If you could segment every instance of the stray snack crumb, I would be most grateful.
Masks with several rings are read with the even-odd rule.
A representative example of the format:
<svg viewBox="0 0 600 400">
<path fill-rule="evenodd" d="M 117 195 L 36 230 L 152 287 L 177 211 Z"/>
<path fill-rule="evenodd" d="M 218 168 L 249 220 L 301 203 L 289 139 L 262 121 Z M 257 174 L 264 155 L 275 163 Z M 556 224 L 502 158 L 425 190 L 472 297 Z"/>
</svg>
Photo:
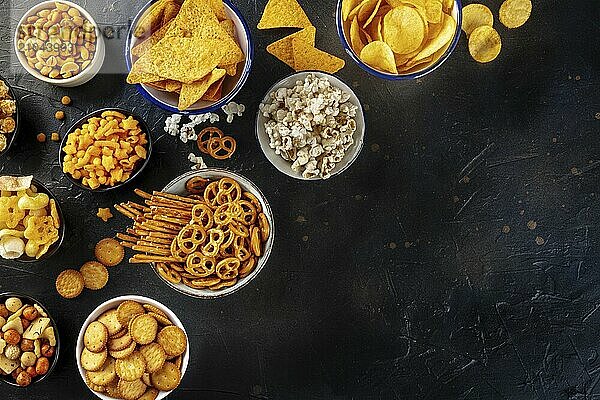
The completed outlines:
<svg viewBox="0 0 600 400">
<path fill-rule="evenodd" d="M 57 132 L 53 132 L 51 135 L 51 140 L 55 142 L 56 142 L 60 141 L 60 137 L 58 133 Z"/>
<path fill-rule="evenodd" d="M 537 226 L 537 222 L 533 220 L 529 220 L 531 221 L 528 221 L 527 226 L 530 230 L 535 230 Z"/>
<path fill-rule="evenodd" d="M 390 242 L 388 246 L 389 246 L 390 249 L 395 249 L 397 248 L 397 244 L 394 242 Z"/>
<path fill-rule="evenodd" d="M 42 143 L 46 142 L 46 135 L 43 133 L 39 133 L 36 138 L 38 142 Z"/>
<path fill-rule="evenodd" d="M 65 113 L 62 111 L 57 111 L 55 114 L 55 118 L 58 120 L 63 120 L 65 117 Z"/>
<path fill-rule="evenodd" d="M 105 222 L 106 222 L 110 219 L 113 218 L 113 214 L 111 212 L 109 208 L 99 208 L 98 211 L 97 216 Z"/>
<path fill-rule="evenodd" d="M 535 240 L 536 244 L 539 246 L 541 246 L 545 244 L 545 239 L 540 236 L 537 236 Z"/>
<path fill-rule="evenodd" d="M 511 230 L 510 226 L 506 225 L 505 224 L 502 228 L 502 232 L 505 234 L 508 234 L 510 231 Z"/>
<path fill-rule="evenodd" d="M 70 97 L 68 96 L 63 96 L 61 100 L 61 103 L 66 106 L 66 105 L 70 105 L 72 101 Z"/>
</svg>

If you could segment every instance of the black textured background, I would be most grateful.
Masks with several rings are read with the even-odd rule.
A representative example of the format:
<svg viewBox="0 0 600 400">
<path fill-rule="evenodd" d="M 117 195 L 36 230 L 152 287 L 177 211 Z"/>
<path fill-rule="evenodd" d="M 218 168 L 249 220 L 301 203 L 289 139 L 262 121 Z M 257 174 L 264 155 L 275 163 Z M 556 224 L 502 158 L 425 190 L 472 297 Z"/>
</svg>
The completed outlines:
<svg viewBox="0 0 600 400">
<path fill-rule="evenodd" d="M 600 137 L 600 3 L 596 0 L 534 0 L 533 17 L 521 28 L 509 31 L 496 20 L 495 26 L 504 40 L 502 52 L 496 61 L 482 66 L 470 58 L 464 36 L 446 64 L 429 76 L 410 82 L 384 82 L 368 75 L 344 56 L 335 29 L 335 0 L 301 0 L 317 31 L 317 45 L 348 60 L 339 76 L 353 87 L 366 108 L 366 146 L 357 163 L 342 176 L 326 182 L 308 183 L 293 180 L 277 172 L 263 156 L 254 135 L 254 121 L 260 99 L 274 82 L 292 71 L 265 52 L 266 45 L 285 35 L 284 31 L 257 31 L 255 27 L 266 1 L 237 1 L 253 30 L 257 53 L 251 78 L 236 100 L 247 105 L 247 113 L 231 125 L 219 124 L 239 140 L 239 150 L 231 162 L 206 161 L 212 166 L 223 166 L 247 175 L 263 190 L 273 207 L 278 228 L 275 248 L 268 265 L 250 286 L 229 297 L 214 301 L 190 300 L 167 288 L 147 267 L 124 265 L 112 269 L 108 287 L 97 293 L 87 291 L 75 301 L 62 300 L 54 290 L 54 279 L 63 268 L 78 267 L 92 256 L 91 245 L 125 227 L 127 220 L 118 216 L 105 225 L 94 216 L 97 209 L 132 197 L 131 190 L 137 186 L 152 191 L 190 168 L 186 155 L 193 149 L 162 133 L 165 114 L 145 102 L 121 75 L 104 75 L 77 89 L 57 89 L 10 68 L 12 27 L 33 1 L 2 1 L 0 59 L 1 73 L 19 88 L 23 125 L 16 147 L 0 167 L 0 172 L 31 174 L 48 183 L 61 200 L 68 224 L 67 240 L 59 253 L 48 262 L 29 266 L 1 261 L 0 290 L 19 290 L 41 299 L 53 313 L 64 343 L 59 366 L 43 386 L 22 390 L 1 386 L 4 399 L 92 398 L 77 372 L 73 347 L 85 316 L 101 302 L 118 295 L 133 293 L 149 296 L 171 307 L 186 325 L 191 341 L 191 364 L 173 399 L 592 399 L 600 397 L 599 309 Z M 37 144 L 35 134 L 67 129 L 52 118 L 62 94 L 72 96 L 66 126 L 88 111 L 113 105 L 128 108 L 146 116 L 157 146 L 148 168 L 135 184 L 111 194 L 91 194 L 72 187 L 57 167 L 57 143 Z M 102 24 L 126 24 L 143 1 L 79 1 Z M 123 68 L 122 42 L 110 41 L 106 64 Z M 500 0 L 485 1 L 497 17 Z M 536 230 L 527 229 L 527 221 L 537 221 Z"/>
</svg>

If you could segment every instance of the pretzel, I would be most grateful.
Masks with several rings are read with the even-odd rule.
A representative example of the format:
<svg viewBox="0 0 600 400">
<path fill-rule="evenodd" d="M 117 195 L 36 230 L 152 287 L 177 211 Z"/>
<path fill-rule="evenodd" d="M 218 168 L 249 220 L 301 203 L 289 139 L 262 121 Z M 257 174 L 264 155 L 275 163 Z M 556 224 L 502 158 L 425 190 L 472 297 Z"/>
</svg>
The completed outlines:
<svg viewBox="0 0 600 400">
<path fill-rule="evenodd" d="M 207 233 L 202 226 L 198 225 L 188 225 L 182 229 L 177 237 L 177 243 L 179 247 L 183 253 L 190 254 L 196 251 L 199 246 L 205 242 Z"/>
<path fill-rule="evenodd" d="M 244 192 L 242 196 L 245 199 L 251 202 L 255 207 L 259 213 L 262 212 L 262 206 L 259 200 L 253 193 L 249 192 Z"/>
<path fill-rule="evenodd" d="M 250 246 L 253 253 L 259 258 L 262 254 L 261 243 L 260 229 L 257 227 L 253 227 L 251 233 L 251 237 Z"/>
<path fill-rule="evenodd" d="M 237 203 L 240 209 L 240 213 L 235 217 L 236 220 L 248 226 L 252 225 L 256 222 L 257 216 L 257 211 L 255 207 L 251 202 L 245 200 L 241 200 Z"/>
<path fill-rule="evenodd" d="M 218 191 L 216 196 L 219 204 L 224 204 L 230 202 L 235 202 L 241 199 L 242 194 L 242 190 L 239 184 L 234 180 L 230 178 L 222 178 L 217 185 Z"/>
<path fill-rule="evenodd" d="M 195 289 L 204 289 L 217 285 L 221 282 L 221 279 L 217 277 L 206 277 L 208 278 L 204 278 L 189 280 L 184 278 L 183 281 L 185 285 Z"/>
<path fill-rule="evenodd" d="M 213 213 L 210 207 L 205 204 L 196 204 L 192 210 L 192 214 L 191 218 L 194 223 L 201 225 L 205 229 L 211 229 L 214 223 L 214 218 Z"/>
<path fill-rule="evenodd" d="M 185 261 L 189 254 L 179 247 L 177 238 L 174 238 L 172 242 L 170 249 L 171 255 L 177 261 L 181 262 Z"/>
<path fill-rule="evenodd" d="M 215 127 L 207 127 L 200 132 L 198 136 L 197 143 L 198 147 L 201 152 L 205 154 L 209 154 L 208 145 L 209 141 L 214 138 L 223 138 L 223 132 L 219 129 Z"/>
<path fill-rule="evenodd" d="M 218 277 L 224 280 L 231 280 L 237 278 L 240 265 L 240 261 L 236 258 L 227 258 L 220 261 L 217 265 L 215 271 Z"/>
<path fill-rule="evenodd" d="M 217 255 L 220 249 L 220 245 L 222 244 L 225 239 L 225 236 L 222 230 L 216 229 L 214 228 L 207 231 L 208 235 L 208 242 L 203 246 L 201 250 L 204 255 L 208 257 L 213 257 Z"/>
<path fill-rule="evenodd" d="M 213 208 L 218 208 L 219 204 L 217 200 L 217 196 L 219 192 L 219 182 L 211 182 L 206 188 L 203 195 L 204 200 L 207 205 Z"/>
<path fill-rule="evenodd" d="M 201 253 L 194 253 L 187 257 L 186 263 L 185 270 L 196 277 L 207 277 L 211 275 L 215 272 L 216 266 L 216 262 L 214 258 L 205 256 Z"/>
<path fill-rule="evenodd" d="M 233 243 L 234 253 L 235 257 L 242 261 L 247 261 L 252 255 L 252 253 L 248 246 L 247 240 L 243 237 L 237 236 Z"/>
<path fill-rule="evenodd" d="M 193 177 L 186 182 L 186 190 L 191 194 L 202 194 L 204 191 L 207 185 L 209 184 L 210 180 L 200 177 Z"/>
<path fill-rule="evenodd" d="M 270 226 L 267 218 L 265 214 L 264 213 L 260 213 L 258 217 L 259 226 L 261 233 L 261 237 L 262 241 L 266 242 L 268 239 L 270 235 Z"/>
<path fill-rule="evenodd" d="M 207 154 L 217 160 L 225 160 L 231 158 L 235 152 L 237 147 L 237 143 L 233 138 L 229 136 L 225 136 L 220 138 L 214 137 L 209 140 L 207 146 Z"/>
<path fill-rule="evenodd" d="M 250 232 L 247 226 L 237 221 L 232 221 L 228 226 L 228 227 L 235 235 L 239 237 L 246 238 L 250 236 Z"/>
<path fill-rule="evenodd" d="M 255 257 L 252 257 L 240 267 L 239 272 L 239 277 L 243 279 L 244 278 L 248 276 L 255 268 L 257 262 Z"/>
<path fill-rule="evenodd" d="M 182 281 L 181 275 L 177 272 L 169 268 L 166 264 L 161 262 L 156 264 L 156 269 L 160 276 L 162 277 L 169 282 L 173 283 L 174 284 L 178 284 Z"/>
</svg>

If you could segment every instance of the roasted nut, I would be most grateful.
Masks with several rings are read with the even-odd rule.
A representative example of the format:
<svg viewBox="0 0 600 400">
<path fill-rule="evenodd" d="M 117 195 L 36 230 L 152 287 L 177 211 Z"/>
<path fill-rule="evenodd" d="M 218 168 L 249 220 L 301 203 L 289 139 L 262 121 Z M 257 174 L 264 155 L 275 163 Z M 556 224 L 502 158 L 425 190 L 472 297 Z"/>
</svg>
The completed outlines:
<svg viewBox="0 0 600 400">
<path fill-rule="evenodd" d="M 23 352 L 21 356 L 21 366 L 25 368 L 27 367 L 34 366 L 36 363 L 37 358 L 33 352 Z"/>
<path fill-rule="evenodd" d="M 21 351 L 26 352 L 34 351 L 35 346 L 34 345 L 34 341 L 27 339 L 22 339 L 20 345 Z"/>
<path fill-rule="evenodd" d="M 6 342 L 7 343 L 11 345 L 18 345 L 21 339 L 21 335 L 14 329 L 10 329 L 5 332 L 3 337 Z"/>
<path fill-rule="evenodd" d="M 41 354 L 45 357 L 49 358 L 54 356 L 55 350 L 55 348 L 54 347 L 49 345 L 50 344 L 44 344 L 41 349 Z"/>
<path fill-rule="evenodd" d="M 33 378 L 37 377 L 37 373 L 35 367 L 36 366 L 30 366 L 26 368 L 26 372 Z"/>
<path fill-rule="evenodd" d="M 31 383 L 32 378 L 26 371 L 22 371 L 16 378 L 16 382 L 19 386 L 24 387 L 29 386 Z"/>
<path fill-rule="evenodd" d="M 24 318 L 30 321 L 32 321 L 38 317 L 40 315 L 39 314 L 36 308 L 32 306 L 29 306 L 24 309 L 22 314 Z"/>
<path fill-rule="evenodd" d="M 47 373 L 49 368 L 49 362 L 48 358 L 44 357 L 40 357 L 37 361 L 35 366 L 37 375 L 43 375 Z"/>
<path fill-rule="evenodd" d="M 9 315 L 9 311 L 6 306 L 5 304 L 0 304 L 0 317 L 7 318 Z"/>
<path fill-rule="evenodd" d="M 60 72 L 62 76 L 66 78 L 71 77 L 79 73 L 79 66 L 74 62 L 66 62 L 61 68 Z"/>
<path fill-rule="evenodd" d="M 0 316 L 0 329 L 6 324 L 6 320 L 5 318 Z"/>
<path fill-rule="evenodd" d="M 19 367 L 13 371 L 11 375 L 14 380 L 15 378 L 15 381 L 17 377 L 24 369 L 21 367 Z"/>
<path fill-rule="evenodd" d="M 20 357 L 21 351 L 19 347 L 15 345 L 9 344 L 7 344 L 4 350 L 4 355 L 10 360 L 16 360 Z"/>
<path fill-rule="evenodd" d="M 65 113 L 62 111 L 58 111 L 55 113 L 55 117 L 57 120 L 61 120 L 65 118 Z"/>
<path fill-rule="evenodd" d="M 32 322 L 24 318 L 21 318 L 21 320 L 22 326 L 24 330 L 28 328 L 30 325 L 31 323 Z"/>
</svg>

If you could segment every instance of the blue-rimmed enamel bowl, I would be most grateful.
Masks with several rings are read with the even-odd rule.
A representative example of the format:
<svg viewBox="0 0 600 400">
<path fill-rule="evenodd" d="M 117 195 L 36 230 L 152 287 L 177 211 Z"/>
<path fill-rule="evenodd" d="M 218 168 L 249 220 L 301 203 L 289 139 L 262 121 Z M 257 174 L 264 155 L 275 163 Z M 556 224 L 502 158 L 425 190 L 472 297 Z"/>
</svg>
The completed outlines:
<svg viewBox="0 0 600 400">
<path fill-rule="evenodd" d="M 144 84 L 138 84 L 137 87 L 140 94 L 149 101 L 164 110 L 169 112 L 187 115 L 202 114 L 216 111 L 231 101 L 240 91 L 249 77 L 254 56 L 254 47 L 249 27 L 241 13 L 233 4 L 230 0 L 223 0 L 228 17 L 234 22 L 237 41 L 246 58 L 242 68 L 240 62 L 236 76 L 233 77 L 227 76 L 223 84 L 223 96 L 218 102 L 199 101 L 183 112 L 177 108 L 179 98 L 178 94 L 174 93 L 164 92 Z M 134 19 L 128 34 L 125 50 L 125 57 L 128 71 L 130 71 L 134 61 L 132 49 L 142 41 L 134 36 L 133 32 L 139 21 L 144 15 L 148 9 L 156 0 L 152 0 L 143 7 Z"/>
<path fill-rule="evenodd" d="M 370 74 L 382 79 L 391 80 L 411 80 L 419 78 L 432 72 L 442 65 L 449 57 L 455 49 L 460 38 L 462 22 L 462 7 L 461 0 L 455 0 L 451 15 L 456 20 L 456 27 L 454 36 L 444 53 L 434 62 L 419 69 L 414 72 L 402 74 L 394 74 L 381 71 L 370 66 L 361 60 L 359 56 L 355 53 L 350 44 L 349 37 L 349 32 L 345 29 L 342 14 L 342 4 L 343 0 L 338 0 L 336 15 L 336 21 L 338 34 L 344 48 L 353 61 L 357 63 L 361 68 Z"/>
</svg>

